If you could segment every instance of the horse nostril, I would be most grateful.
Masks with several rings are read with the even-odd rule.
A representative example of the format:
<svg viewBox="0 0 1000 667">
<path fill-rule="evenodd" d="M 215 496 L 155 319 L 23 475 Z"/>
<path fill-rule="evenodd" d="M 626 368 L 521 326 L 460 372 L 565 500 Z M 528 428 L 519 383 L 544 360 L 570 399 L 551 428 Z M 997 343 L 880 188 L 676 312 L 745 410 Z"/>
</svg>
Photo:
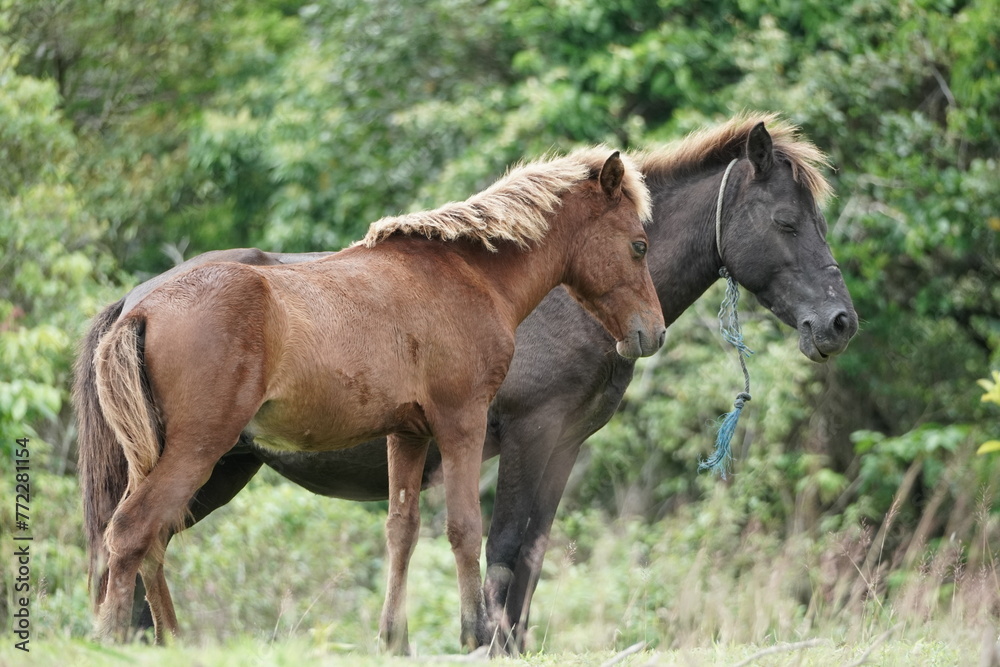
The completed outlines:
<svg viewBox="0 0 1000 667">
<path fill-rule="evenodd" d="M 844 332 L 848 327 L 849 318 L 845 312 L 841 311 L 841 312 L 837 314 L 833 320 L 833 326 L 835 330 L 839 333 Z"/>
<path fill-rule="evenodd" d="M 658 347 L 662 347 L 665 341 L 666 334 L 666 330 L 664 328 L 660 333 L 658 339 Z"/>
</svg>

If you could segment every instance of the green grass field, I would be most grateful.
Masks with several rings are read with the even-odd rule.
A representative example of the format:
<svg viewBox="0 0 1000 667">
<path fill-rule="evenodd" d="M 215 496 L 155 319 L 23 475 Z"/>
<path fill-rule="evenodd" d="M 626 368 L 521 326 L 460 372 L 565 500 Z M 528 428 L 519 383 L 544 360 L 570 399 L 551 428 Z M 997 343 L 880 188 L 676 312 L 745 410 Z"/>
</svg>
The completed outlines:
<svg viewBox="0 0 1000 667">
<path fill-rule="evenodd" d="M 634 645 L 621 651 L 597 650 L 531 653 L 519 658 L 494 659 L 490 664 L 503 665 L 739 665 L 796 665 L 811 666 L 869 664 L 892 666 L 976 665 L 981 663 L 982 648 L 973 636 L 954 641 L 919 639 L 890 639 L 877 638 L 869 645 L 839 645 L 823 639 L 763 646 L 748 644 L 689 649 L 661 650 Z M 486 657 L 438 654 L 399 658 L 362 653 L 312 642 L 307 638 L 293 638 L 273 641 L 245 635 L 222 643 L 185 643 L 168 647 L 132 646 L 105 646 L 83 639 L 55 639 L 35 645 L 28 655 L 5 646 L 0 650 L 0 664 L 9 665 L 25 664 L 55 667 L 101 665 L 216 665 L 220 666 L 267 665 L 298 667 L 309 665 L 354 665 L 453 664 L 457 662 L 486 661 Z"/>
<path fill-rule="evenodd" d="M 745 664 L 772 665 L 961 665 L 992 664 L 980 656 L 997 640 L 991 617 L 999 596 L 995 567 L 964 570 L 956 551 L 940 545 L 911 567 L 889 569 L 864 531 L 782 541 L 756 528 L 727 533 L 718 522 L 707 532 L 698 522 L 713 521 L 711 500 L 693 517 L 684 510 L 654 525 L 578 512 L 558 521 L 535 599 L 528 655 L 496 664 L 553 665 L 722 665 Z M 88 639 L 91 627 L 76 482 L 70 478 L 39 474 L 32 567 L 32 631 L 28 654 L 13 648 L 16 638 L 5 633 L 0 652 L 1 665 L 222 665 L 401 664 L 405 661 L 379 655 L 375 632 L 384 586 L 382 569 L 384 511 L 380 505 L 323 500 L 267 474 L 203 524 L 173 540 L 167 554 L 167 574 L 184 634 L 171 647 L 101 645 Z M 423 534 L 412 563 L 409 584 L 409 626 L 415 661 L 430 664 L 456 661 L 458 656 L 458 603 L 452 556 L 442 529 L 442 493 L 432 489 L 423 499 Z"/>
</svg>

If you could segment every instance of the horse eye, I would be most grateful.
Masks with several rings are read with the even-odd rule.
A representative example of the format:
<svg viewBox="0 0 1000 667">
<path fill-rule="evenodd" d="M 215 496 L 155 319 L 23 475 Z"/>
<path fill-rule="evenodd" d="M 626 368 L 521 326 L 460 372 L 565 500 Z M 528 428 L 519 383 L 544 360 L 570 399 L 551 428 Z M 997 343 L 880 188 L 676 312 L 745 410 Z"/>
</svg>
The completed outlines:
<svg viewBox="0 0 1000 667">
<path fill-rule="evenodd" d="M 641 258 L 646 254 L 647 250 L 647 243 L 640 241 L 636 241 L 632 243 L 633 251 L 637 258 Z"/>
<path fill-rule="evenodd" d="M 780 228 L 782 232 L 789 233 L 793 235 L 797 235 L 797 229 L 793 224 L 783 220 L 779 219 L 774 219 L 775 224 Z"/>
</svg>

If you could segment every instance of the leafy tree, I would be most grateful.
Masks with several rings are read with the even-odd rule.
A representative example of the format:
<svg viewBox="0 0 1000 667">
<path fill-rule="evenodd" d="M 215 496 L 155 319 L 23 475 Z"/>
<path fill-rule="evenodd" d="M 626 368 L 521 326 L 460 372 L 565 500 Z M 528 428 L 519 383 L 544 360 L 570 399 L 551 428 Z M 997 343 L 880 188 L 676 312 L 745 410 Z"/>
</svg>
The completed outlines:
<svg viewBox="0 0 1000 667">
<path fill-rule="evenodd" d="M 59 97 L 53 82 L 16 74 L 17 55 L 4 44 L 0 48 L 0 150 L 3 176 L 0 188 L 0 300 L 0 453 L 8 455 L 17 437 L 41 437 L 59 448 L 59 465 L 64 465 L 74 436 L 61 415 L 68 399 L 69 365 L 75 341 L 87 316 L 109 293 L 101 288 L 115 268 L 108 256 L 92 251 L 103 229 L 85 210 L 79 193 L 67 181 L 67 173 L 73 168 L 78 144 L 71 127 L 57 108 Z M 41 455 L 45 448 L 40 441 L 34 452 Z"/>
</svg>

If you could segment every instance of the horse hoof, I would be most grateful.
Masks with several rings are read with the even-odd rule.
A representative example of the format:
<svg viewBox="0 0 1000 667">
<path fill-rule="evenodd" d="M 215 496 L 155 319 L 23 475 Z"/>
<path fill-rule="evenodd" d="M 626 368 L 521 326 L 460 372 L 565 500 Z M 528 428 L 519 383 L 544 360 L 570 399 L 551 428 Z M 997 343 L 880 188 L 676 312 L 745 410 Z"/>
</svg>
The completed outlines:
<svg viewBox="0 0 1000 667">
<path fill-rule="evenodd" d="M 410 648 L 408 641 L 408 632 L 405 630 L 399 633 L 381 630 L 378 637 L 379 651 L 388 655 L 405 656 L 411 655 Z"/>
</svg>

